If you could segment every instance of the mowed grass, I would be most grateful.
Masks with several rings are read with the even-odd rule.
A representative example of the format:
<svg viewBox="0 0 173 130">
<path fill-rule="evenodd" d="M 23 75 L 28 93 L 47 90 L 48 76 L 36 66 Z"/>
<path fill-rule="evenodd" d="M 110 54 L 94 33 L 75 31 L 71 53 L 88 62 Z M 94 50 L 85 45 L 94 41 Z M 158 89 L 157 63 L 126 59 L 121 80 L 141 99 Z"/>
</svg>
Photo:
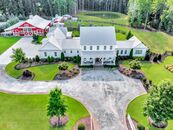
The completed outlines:
<svg viewBox="0 0 173 130">
<path fill-rule="evenodd" d="M 60 71 L 58 67 L 59 64 L 52 64 L 37 66 L 24 69 L 20 70 L 16 70 L 15 67 L 17 64 L 16 62 L 12 62 L 8 64 L 5 69 L 6 73 L 11 76 L 15 78 L 19 78 L 22 74 L 24 70 L 29 70 L 35 74 L 35 76 L 33 80 L 38 81 L 49 81 L 53 80 L 57 73 L 58 74 Z M 73 68 L 74 66 L 74 64 L 72 63 L 66 63 L 68 64 L 68 68 L 69 70 Z"/>
<path fill-rule="evenodd" d="M 0 55 L 4 52 L 14 44 L 21 38 L 19 37 L 4 37 L 0 36 Z"/>
<path fill-rule="evenodd" d="M 85 107 L 80 103 L 74 99 L 71 98 L 67 96 L 64 96 L 65 102 L 67 106 L 68 104 L 68 109 L 66 114 L 69 116 L 69 121 L 64 127 L 60 128 L 52 128 L 49 123 L 49 118 L 47 115 L 47 111 L 48 95 L 16 95 L 0 93 L 0 103 L 1 101 L 0 108 L 0 130 L 72 130 L 73 126 L 77 123 L 76 122 L 82 118 L 89 116 L 89 114 Z"/>
<path fill-rule="evenodd" d="M 170 56 L 166 58 L 165 61 L 159 64 L 157 63 L 153 63 L 153 64 L 149 62 L 142 62 L 142 67 L 141 69 L 145 74 L 148 79 L 154 81 L 152 82 L 156 84 L 158 83 L 162 80 L 164 80 L 169 79 L 173 81 L 173 73 L 169 71 L 165 68 L 165 65 L 173 65 L 173 56 Z M 129 67 L 129 64 L 130 60 L 126 60 L 128 61 L 123 61 L 123 63 L 121 64 L 123 64 L 128 67 Z"/>
<path fill-rule="evenodd" d="M 154 52 L 160 54 L 164 53 L 166 51 L 173 51 L 173 36 L 170 35 L 163 32 L 154 32 L 146 31 L 142 30 L 132 29 L 133 34 L 141 40 L 151 51 L 152 52 Z"/>
<path fill-rule="evenodd" d="M 173 120 L 169 121 L 168 122 L 168 127 L 164 129 L 159 129 L 152 127 L 154 126 L 149 125 L 147 118 L 147 117 L 144 116 L 143 111 L 144 104 L 147 98 L 147 95 L 144 95 L 140 96 L 134 99 L 128 106 L 127 110 L 127 114 L 130 114 L 131 117 L 138 122 L 147 128 L 147 130 L 173 130 Z"/>
<path fill-rule="evenodd" d="M 80 12 L 77 16 L 80 18 L 78 19 L 84 21 L 86 20 L 93 21 L 106 22 L 104 21 L 109 22 L 113 22 L 115 23 L 128 25 L 129 24 L 128 21 L 128 15 L 123 14 L 121 13 L 115 12 L 99 11 L 88 11 L 86 12 Z"/>
</svg>

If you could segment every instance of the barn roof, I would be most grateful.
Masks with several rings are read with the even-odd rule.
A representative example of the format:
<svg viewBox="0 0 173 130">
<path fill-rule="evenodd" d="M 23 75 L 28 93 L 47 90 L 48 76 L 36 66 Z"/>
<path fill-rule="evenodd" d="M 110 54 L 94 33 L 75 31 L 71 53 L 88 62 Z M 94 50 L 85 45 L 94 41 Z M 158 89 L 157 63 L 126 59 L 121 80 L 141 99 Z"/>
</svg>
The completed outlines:
<svg viewBox="0 0 173 130">
<path fill-rule="evenodd" d="M 34 16 L 26 21 L 28 23 L 34 26 L 39 28 L 44 29 L 49 25 L 51 21 L 45 19 L 37 15 Z"/>
<path fill-rule="evenodd" d="M 37 15 L 36 15 L 31 18 L 25 21 L 21 21 L 13 25 L 6 29 L 4 30 L 7 31 L 11 31 L 11 30 L 16 28 L 20 26 L 26 22 L 38 28 L 44 29 L 49 25 L 51 21 L 45 19 Z"/>
</svg>

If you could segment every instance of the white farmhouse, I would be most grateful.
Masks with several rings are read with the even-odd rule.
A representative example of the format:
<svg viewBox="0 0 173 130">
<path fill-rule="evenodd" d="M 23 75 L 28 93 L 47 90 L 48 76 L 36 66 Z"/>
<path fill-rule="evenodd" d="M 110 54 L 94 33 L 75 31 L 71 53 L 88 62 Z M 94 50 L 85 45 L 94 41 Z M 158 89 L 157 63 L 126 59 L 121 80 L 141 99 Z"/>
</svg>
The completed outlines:
<svg viewBox="0 0 173 130">
<path fill-rule="evenodd" d="M 60 58 L 62 52 L 64 53 L 65 57 L 73 57 L 78 55 L 81 56 L 81 65 L 115 65 L 115 61 L 117 54 L 120 56 L 129 56 L 132 49 L 133 49 L 133 56 L 136 57 L 145 57 L 146 53 L 148 49 L 141 41 L 134 36 L 128 40 L 124 41 L 116 41 L 115 27 L 81 27 L 80 30 L 80 37 L 76 37 L 72 38 L 71 33 L 67 31 L 67 28 L 63 27 L 57 27 L 55 30 L 47 35 L 47 38 L 43 39 L 43 44 L 39 51 L 40 58 L 46 58 L 49 56 L 51 56 L 55 58 Z"/>
</svg>

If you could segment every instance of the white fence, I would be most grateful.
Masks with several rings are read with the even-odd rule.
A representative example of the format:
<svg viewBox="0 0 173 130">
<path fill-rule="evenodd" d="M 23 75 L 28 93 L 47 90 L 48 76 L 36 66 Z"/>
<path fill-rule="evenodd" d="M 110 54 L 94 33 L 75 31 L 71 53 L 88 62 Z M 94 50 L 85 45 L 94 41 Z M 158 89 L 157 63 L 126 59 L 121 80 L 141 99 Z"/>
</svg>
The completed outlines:
<svg viewBox="0 0 173 130">
<path fill-rule="evenodd" d="M 132 129 L 130 130 L 137 130 L 132 120 L 130 115 L 128 114 L 127 120 L 128 120 L 130 128 Z"/>
</svg>

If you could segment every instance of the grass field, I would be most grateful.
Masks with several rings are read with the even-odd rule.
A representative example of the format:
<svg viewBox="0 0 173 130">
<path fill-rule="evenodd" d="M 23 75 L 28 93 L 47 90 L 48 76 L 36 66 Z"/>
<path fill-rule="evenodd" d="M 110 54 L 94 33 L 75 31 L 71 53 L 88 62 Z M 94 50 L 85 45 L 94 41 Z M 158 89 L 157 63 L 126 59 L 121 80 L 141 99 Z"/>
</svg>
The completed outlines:
<svg viewBox="0 0 173 130">
<path fill-rule="evenodd" d="M 104 21 L 109 22 L 113 22 L 115 23 L 128 25 L 129 24 L 128 21 L 128 16 L 120 13 L 114 12 L 98 11 L 91 11 L 87 12 L 81 12 L 77 15 L 79 18 L 79 20 L 86 21 L 84 20 L 95 21 L 106 22 Z"/>
<path fill-rule="evenodd" d="M 147 98 L 147 95 L 143 95 L 141 96 L 140 96 L 133 100 L 129 105 L 127 109 L 127 113 L 129 113 L 132 118 L 147 128 L 147 130 L 173 130 L 173 120 L 169 121 L 168 123 L 168 127 L 165 129 L 157 129 L 149 125 L 148 121 L 147 120 L 147 116 L 146 118 L 143 114 L 143 110 L 144 104 Z"/>
<path fill-rule="evenodd" d="M 0 55 L 4 52 L 9 48 L 21 38 L 19 37 L 2 37 L 1 35 L 0 40 Z"/>
<path fill-rule="evenodd" d="M 49 65 L 44 65 L 33 67 L 27 68 L 27 70 L 29 70 L 35 74 L 35 76 L 33 80 L 38 81 L 49 81 L 53 80 L 56 74 L 58 74 L 59 71 L 60 73 L 59 67 L 58 69 L 58 64 L 47 64 Z M 17 64 L 18 63 L 12 62 L 8 64 L 5 69 L 6 73 L 11 76 L 15 78 L 19 78 L 21 76 L 24 69 L 22 70 L 16 70 L 15 67 Z M 68 68 L 69 70 L 73 68 L 74 66 L 75 65 L 71 63 L 67 63 L 69 67 Z"/>
<path fill-rule="evenodd" d="M 166 51 L 173 51 L 173 36 L 167 34 L 163 32 L 154 32 L 146 31 L 138 29 L 131 28 L 123 26 L 116 25 L 110 23 L 115 23 L 120 24 L 129 25 L 128 20 L 128 16 L 120 13 L 112 12 L 88 11 L 90 12 L 81 12 L 77 15 L 79 18 L 80 22 L 79 22 L 81 26 L 115 26 L 116 31 L 117 33 L 117 37 L 116 35 L 117 40 L 126 40 L 126 36 L 129 31 L 130 30 L 131 30 L 133 34 L 137 37 L 153 52 L 161 54 L 165 52 Z M 71 23 L 71 26 L 77 28 L 78 24 L 78 22 L 73 22 L 75 23 Z"/>
<path fill-rule="evenodd" d="M 68 106 L 68 109 L 66 114 L 69 116 L 69 121 L 64 127 L 56 129 L 51 127 L 49 123 L 49 119 L 47 116 L 47 111 L 48 95 L 16 95 L 0 93 L 0 103 L 1 101 L 0 108 L 0 130 L 72 130 L 73 127 L 78 120 L 85 117 L 89 116 L 88 112 L 82 104 L 75 100 L 67 96 L 64 96 L 65 101 Z"/>
<path fill-rule="evenodd" d="M 165 65 L 173 65 L 173 57 L 171 56 L 169 57 L 167 57 L 164 62 L 159 64 L 155 63 L 152 64 L 148 62 L 142 62 L 142 66 L 141 70 L 145 73 L 146 77 L 151 80 L 156 84 L 162 80 L 167 79 L 169 79 L 173 81 L 173 73 L 169 71 L 165 68 Z M 123 64 L 128 67 L 129 67 L 129 63 L 130 61 L 128 60 L 126 61 L 125 61 L 121 64 Z"/>
<path fill-rule="evenodd" d="M 133 34 L 139 38 L 148 48 L 150 48 L 151 51 L 157 53 L 161 54 L 165 52 L 166 51 L 173 51 L 173 36 L 167 34 L 163 32 L 154 32 L 144 31 L 142 30 L 132 29 Z"/>
</svg>

